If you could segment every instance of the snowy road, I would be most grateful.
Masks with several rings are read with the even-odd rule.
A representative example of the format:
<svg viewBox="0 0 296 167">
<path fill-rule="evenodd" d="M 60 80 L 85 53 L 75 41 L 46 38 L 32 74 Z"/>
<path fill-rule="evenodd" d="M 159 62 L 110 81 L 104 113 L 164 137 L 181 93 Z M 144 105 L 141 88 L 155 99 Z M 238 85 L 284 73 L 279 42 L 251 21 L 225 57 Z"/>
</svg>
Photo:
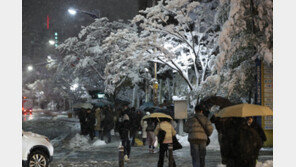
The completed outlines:
<svg viewBox="0 0 296 167">
<path fill-rule="evenodd" d="M 68 118 L 64 115 L 58 115 L 54 116 L 46 114 L 39 113 L 31 116 L 23 116 L 23 130 L 38 133 L 49 137 L 55 149 L 53 160 L 50 166 L 53 167 L 109 167 L 118 166 L 118 152 L 119 138 L 113 136 L 112 143 L 108 144 L 102 144 L 100 140 L 90 142 L 87 138 L 78 134 L 80 126 L 79 125 L 78 119 L 72 118 Z M 124 165 L 126 167 L 150 167 L 157 166 L 158 154 L 149 154 L 147 147 L 132 147 L 130 161 Z M 174 152 L 174 156 L 177 166 L 187 167 L 191 167 L 191 158 L 189 148 L 190 147 L 186 146 L 179 150 Z M 207 149 L 206 164 L 207 167 L 222 167 L 221 163 L 220 152 L 216 149 Z M 259 161 L 262 162 L 273 159 L 272 150 L 265 150 L 260 153 Z M 167 158 L 165 162 L 167 165 Z"/>
</svg>

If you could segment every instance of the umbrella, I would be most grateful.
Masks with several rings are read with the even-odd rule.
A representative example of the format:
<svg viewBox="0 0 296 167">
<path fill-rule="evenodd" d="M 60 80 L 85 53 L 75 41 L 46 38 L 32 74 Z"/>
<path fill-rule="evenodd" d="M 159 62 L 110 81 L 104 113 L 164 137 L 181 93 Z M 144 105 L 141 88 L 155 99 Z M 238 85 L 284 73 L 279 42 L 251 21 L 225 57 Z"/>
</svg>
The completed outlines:
<svg viewBox="0 0 296 167">
<path fill-rule="evenodd" d="M 172 120 L 172 117 L 166 114 L 160 113 L 153 113 L 151 114 L 147 117 L 144 119 L 158 118 L 167 118 Z"/>
<path fill-rule="evenodd" d="M 161 113 L 166 114 L 172 117 L 174 117 L 174 113 L 173 110 L 161 108 L 158 108 L 153 111 L 156 113 Z"/>
<path fill-rule="evenodd" d="M 93 105 L 89 103 L 77 103 L 73 105 L 73 108 L 80 108 L 89 109 L 93 108 Z"/>
<path fill-rule="evenodd" d="M 149 107 L 153 107 L 155 105 L 151 102 L 146 102 L 140 106 L 139 109 L 143 111 L 147 108 Z"/>
<path fill-rule="evenodd" d="M 146 115 L 144 116 L 143 116 L 141 120 L 147 119 L 150 115 Z"/>
<path fill-rule="evenodd" d="M 265 106 L 250 104 L 237 104 L 239 105 L 235 105 L 224 108 L 217 113 L 216 116 L 219 117 L 242 117 L 259 116 L 269 116 L 273 115 L 273 113 L 271 109 L 269 107 Z"/>
<path fill-rule="evenodd" d="M 108 105 L 112 105 L 113 104 L 109 101 L 105 99 L 94 99 L 96 100 L 92 100 L 91 103 L 97 107 L 103 107 Z"/>
</svg>

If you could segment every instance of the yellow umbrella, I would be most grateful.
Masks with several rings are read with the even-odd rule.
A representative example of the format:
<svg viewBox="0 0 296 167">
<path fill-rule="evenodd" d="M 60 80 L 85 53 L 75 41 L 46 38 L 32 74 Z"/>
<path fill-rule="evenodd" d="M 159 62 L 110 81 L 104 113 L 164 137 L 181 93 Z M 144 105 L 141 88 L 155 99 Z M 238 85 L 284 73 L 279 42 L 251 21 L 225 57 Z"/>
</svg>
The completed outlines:
<svg viewBox="0 0 296 167">
<path fill-rule="evenodd" d="M 218 117 L 242 117 L 259 116 L 269 116 L 273 115 L 273 112 L 269 107 L 265 106 L 250 104 L 237 104 L 239 105 L 235 105 L 224 108 L 216 114 L 214 114 Z"/>
<path fill-rule="evenodd" d="M 153 113 L 151 114 L 147 117 L 142 119 L 158 118 L 167 118 L 172 120 L 172 117 L 166 114 L 160 113 Z"/>
</svg>

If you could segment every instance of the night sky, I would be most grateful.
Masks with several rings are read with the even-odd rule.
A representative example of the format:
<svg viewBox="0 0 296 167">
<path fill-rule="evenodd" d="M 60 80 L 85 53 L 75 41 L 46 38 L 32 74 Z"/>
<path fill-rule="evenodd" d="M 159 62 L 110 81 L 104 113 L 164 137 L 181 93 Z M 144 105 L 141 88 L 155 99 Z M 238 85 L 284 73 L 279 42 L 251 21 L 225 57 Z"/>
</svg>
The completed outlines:
<svg viewBox="0 0 296 167">
<path fill-rule="evenodd" d="M 23 0 L 22 5 L 22 41 L 23 45 L 22 52 L 23 69 L 29 64 L 38 64 L 46 61 L 47 55 L 53 52 L 55 46 L 50 46 L 48 42 L 50 39 L 54 39 L 54 33 L 58 31 L 58 39 L 60 43 L 69 37 L 76 36 L 80 30 L 82 25 L 86 26 L 93 22 L 93 20 L 90 16 L 83 14 L 77 14 L 74 16 L 70 15 L 67 11 L 70 7 L 86 11 L 92 12 L 103 17 L 107 17 L 111 20 L 116 20 L 121 19 L 125 20 L 133 18 L 141 8 L 146 5 L 148 0 Z M 47 14 L 49 17 L 49 29 L 47 29 Z"/>
</svg>

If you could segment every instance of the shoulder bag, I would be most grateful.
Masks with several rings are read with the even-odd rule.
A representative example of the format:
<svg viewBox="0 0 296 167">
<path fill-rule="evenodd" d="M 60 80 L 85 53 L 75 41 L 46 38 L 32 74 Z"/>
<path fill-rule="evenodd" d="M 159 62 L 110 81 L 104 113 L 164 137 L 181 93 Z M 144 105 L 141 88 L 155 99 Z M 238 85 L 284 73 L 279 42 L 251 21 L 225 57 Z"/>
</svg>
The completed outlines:
<svg viewBox="0 0 296 167">
<path fill-rule="evenodd" d="M 210 143 L 210 139 L 208 135 L 207 135 L 207 131 L 203 124 L 201 122 L 199 118 L 197 117 L 195 117 L 198 121 L 200 125 L 201 125 L 205 132 L 207 136 L 207 139 L 206 145 L 208 146 Z M 208 121 L 208 120 L 207 119 L 207 121 Z"/>
</svg>

